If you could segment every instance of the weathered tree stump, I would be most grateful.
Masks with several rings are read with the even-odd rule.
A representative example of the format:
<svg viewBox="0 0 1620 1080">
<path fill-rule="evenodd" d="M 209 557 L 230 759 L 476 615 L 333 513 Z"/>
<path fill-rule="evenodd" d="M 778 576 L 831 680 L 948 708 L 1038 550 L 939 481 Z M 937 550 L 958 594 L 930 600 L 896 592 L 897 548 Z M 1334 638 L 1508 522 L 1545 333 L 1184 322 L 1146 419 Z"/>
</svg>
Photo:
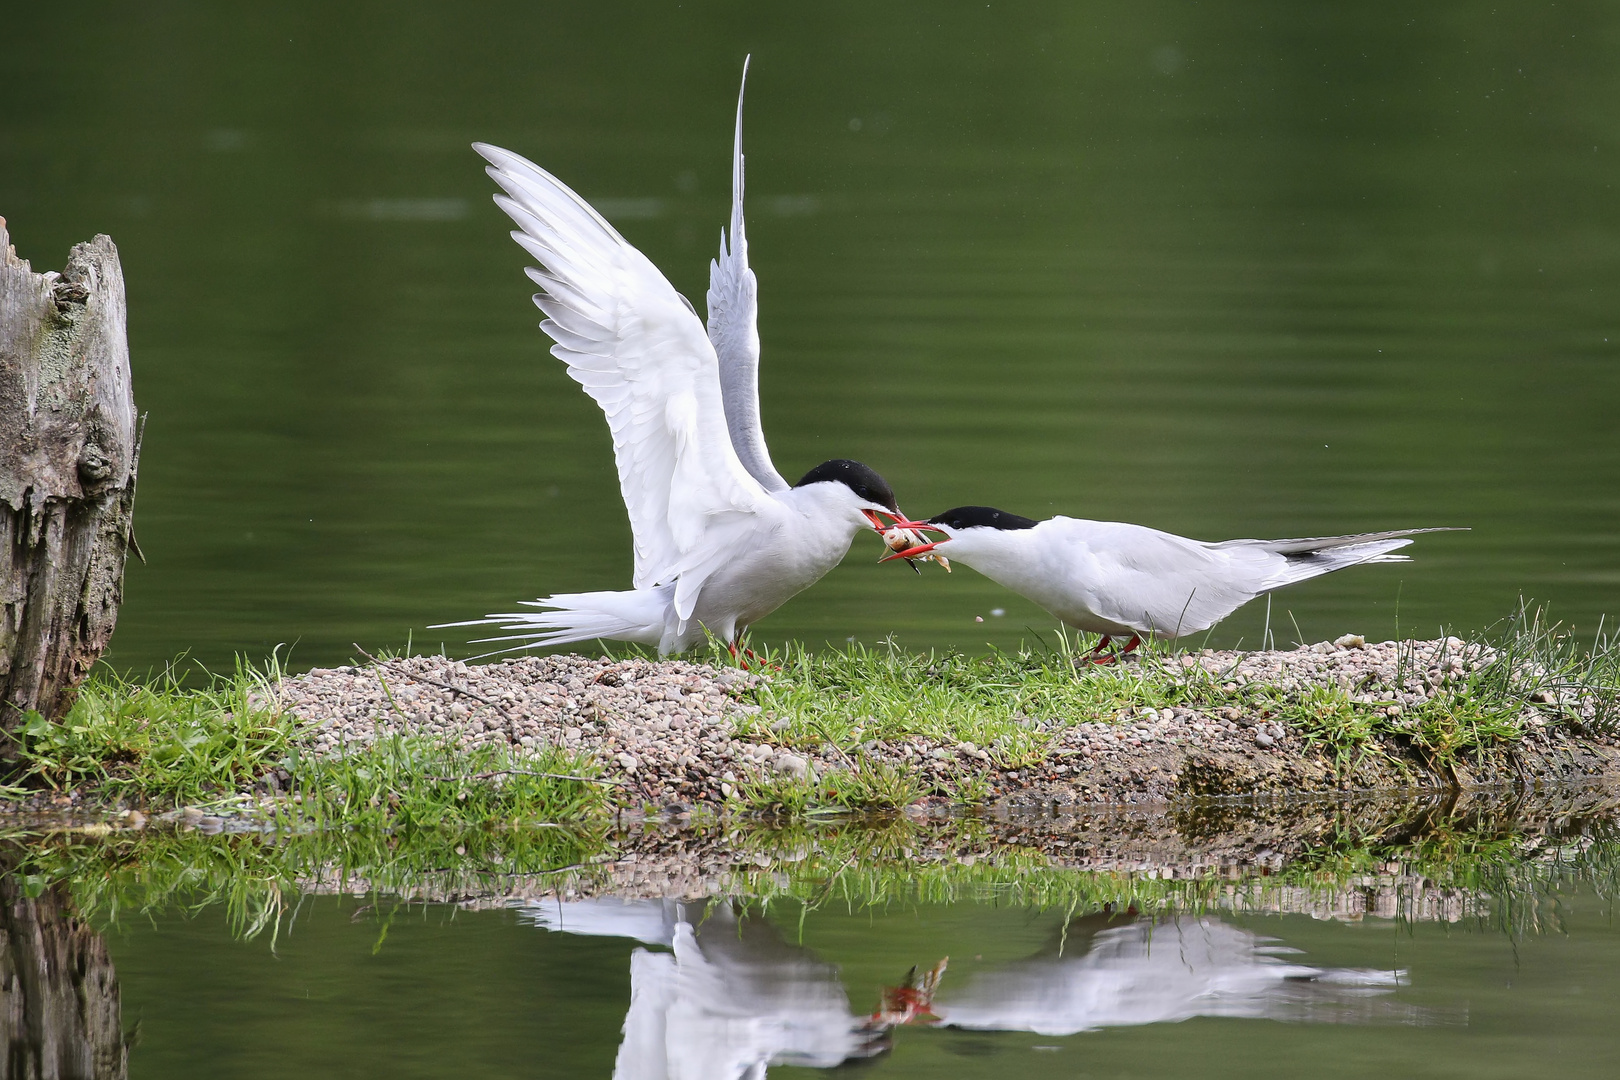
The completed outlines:
<svg viewBox="0 0 1620 1080">
<path fill-rule="evenodd" d="M 36 899 L 24 896 L 20 877 L 7 872 L 0 880 L 0 1055 L 0 1080 L 123 1080 L 127 1075 L 127 1048 L 122 1026 L 119 984 L 104 938 L 75 915 L 60 888 L 52 888 Z"/>
<path fill-rule="evenodd" d="M 84 676 L 106 647 L 116 622 L 131 531 L 139 437 L 127 348 L 125 287 L 115 245 L 105 234 L 74 247 L 64 272 L 36 274 L 16 255 L 0 217 L 0 731 L 13 732 L 29 709 L 54 719 L 67 711 Z M 14 742 L 0 738 L 0 757 L 12 758 Z"/>
</svg>

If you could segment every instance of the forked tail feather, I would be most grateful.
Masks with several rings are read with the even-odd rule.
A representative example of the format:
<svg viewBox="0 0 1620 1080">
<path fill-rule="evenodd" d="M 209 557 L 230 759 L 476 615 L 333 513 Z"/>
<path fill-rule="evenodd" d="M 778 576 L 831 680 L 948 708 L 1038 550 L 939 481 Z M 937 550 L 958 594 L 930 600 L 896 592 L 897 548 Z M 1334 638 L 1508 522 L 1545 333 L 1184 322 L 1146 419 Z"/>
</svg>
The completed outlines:
<svg viewBox="0 0 1620 1080">
<path fill-rule="evenodd" d="M 602 639 L 661 645 L 670 619 L 674 588 L 670 584 L 644 589 L 554 595 L 543 599 L 521 602 L 540 611 L 500 613 L 469 621 L 440 624 L 432 628 L 475 626 L 491 626 L 516 633 L 473 640 L 477 643 L 516 642 L 520 643 L 485 655 Z"/>
<path fill-rule="evenodd" d="M 1264 584 L 1264 592 L 1313 578 L 1348 567 L 1368 563 L 1410 562 L 1410 556 L 1390 553 L 1413 542 L 1408 538 L 1388 538 L 1359 543 L 1339 544 L 1315 550 L 1290 552 L 1285 555 L 1286 563 Z"/>
</svg>

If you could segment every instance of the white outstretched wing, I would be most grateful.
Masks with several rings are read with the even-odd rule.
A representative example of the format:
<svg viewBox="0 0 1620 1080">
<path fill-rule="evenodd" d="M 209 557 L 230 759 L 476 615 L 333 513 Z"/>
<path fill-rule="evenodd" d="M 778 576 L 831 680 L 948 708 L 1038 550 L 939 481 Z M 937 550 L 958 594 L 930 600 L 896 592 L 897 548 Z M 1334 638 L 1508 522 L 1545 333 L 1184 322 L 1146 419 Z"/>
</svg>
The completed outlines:
<svg viewBox="0 0 1620 1080">
<path fill-rule="evenodd" d="M 473 146 L 490 164 L 487 172 L 506 192 L 494 199 L 519 227 L 511 236 L 542 265 L 526 272 L 544 290 L 533 299 L 547 317 L 540 325 L 556 342 L 551 351 L 604 411 L 612 434 L 620 485 L 634 535 L 636 589 L 673 581 L 684 572 L 712 570 L 714 552 L 703 542 L 709 530 L 754 512 L 769 496 L 743 468 L 728 437 L 715 352 L 695 313 L 652 263 L 567 186 L 523 157 L 485 143 Z M 700 581 L 682 581 L 676 606 L 685 619 Z"/>
<path fill-rule="evenodd" d="M 712 261 L 708 295 L 708 334 L 717 355 L 726 422 L 733 447 L 744 468 L 768 492 L 785 491 L 790 487 L 773 465 L 762 431 L 758 391 L 760 347 L 757 325 L 757 278 L 748 265 L 743 205 L 744 189 L 744 161 L 741 147 L 743 96 L 746 86 L 747 60 L 739 93 L 735 131 L 730 236 L 722 229 L 719 258 Z"/>
</svg>

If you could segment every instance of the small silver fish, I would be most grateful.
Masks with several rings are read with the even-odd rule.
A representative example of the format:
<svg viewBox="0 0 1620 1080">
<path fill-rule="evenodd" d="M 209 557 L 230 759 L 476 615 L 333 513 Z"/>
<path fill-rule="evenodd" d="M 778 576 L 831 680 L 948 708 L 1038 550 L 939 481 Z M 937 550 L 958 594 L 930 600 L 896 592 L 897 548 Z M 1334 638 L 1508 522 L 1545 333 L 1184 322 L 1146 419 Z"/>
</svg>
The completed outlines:
<svg viewBox="0 0 1620 1080">
<path fill-rule="evenodd" d="M 895 527 L 888 530 L 882 534 L 882 540 L 890 550 L 898 553 L 928 542 L 916 532 L 912 530 Z M 932 554 L 925 554 L 907 559 L 915 571 L 919 562 L 935 561 L 948 573 L 951 572 L 951 566 L 945 557 Z"/>
</svg>

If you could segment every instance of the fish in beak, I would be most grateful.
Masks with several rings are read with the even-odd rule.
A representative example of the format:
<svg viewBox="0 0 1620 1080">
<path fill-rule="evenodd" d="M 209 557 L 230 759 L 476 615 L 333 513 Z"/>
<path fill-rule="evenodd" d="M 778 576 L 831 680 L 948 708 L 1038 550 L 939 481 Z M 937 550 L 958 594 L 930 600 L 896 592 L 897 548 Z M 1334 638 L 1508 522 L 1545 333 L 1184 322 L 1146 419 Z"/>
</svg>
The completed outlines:
<svg viewBox="0 0 1620 1080">
<path fill-rule="evenodd" d="M 883 540 L 891 553 L 881 558 L 880 563 L 898 558 L 904 558 L 919 574 L 918 561 L 936 561 L 948 574 L 951 570 L 948 559 L 941 555 L 930 554 L 935 547 L 950 537 L 946 536 L 940 540 L 928 543 L 922 534 L 923 530 L 943 532 L 938 526 L 925 522 L 917 522 L 897 517 L 893 526 L 883 533 Z"/>
<path fill-rule="evenodd" d="M 906 522 L 906 518 L 897 512 L 864 509 L 860 511 L 865 515 L 871 526 L 879 535 L 890 550 L 894 550 L 898 547 L 909 547 L 922 542 L 922 537 L 912 531 L 902 530 L 884 523 L 879 514 L 885 514 L 896 522 Z M 915 563 L 911 563 L 913 569 L 920 573 Z"/>
</svg>

